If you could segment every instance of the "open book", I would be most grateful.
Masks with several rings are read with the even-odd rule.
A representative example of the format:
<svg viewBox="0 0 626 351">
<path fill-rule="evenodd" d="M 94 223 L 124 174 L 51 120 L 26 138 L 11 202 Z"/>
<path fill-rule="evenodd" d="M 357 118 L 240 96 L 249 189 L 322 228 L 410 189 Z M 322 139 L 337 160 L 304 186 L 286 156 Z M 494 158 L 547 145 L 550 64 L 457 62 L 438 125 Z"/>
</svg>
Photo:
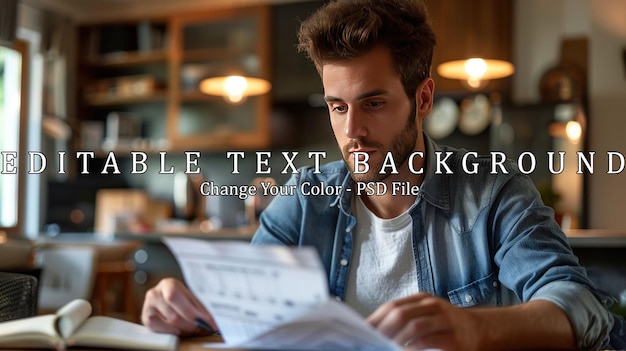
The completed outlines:
<svg viewBox="0 0 626 351">
<path fill-rule="evenodd" d="M 97 316 L 89 317 L 92 310 L 91 305 L 86 300 L 76 299 L 61 308 L 54 314 L 38 316 L 4 322 L 0 323 L 0 348 L 16 347 L 23 348 L 49 348 L 61 350 L 71 346 L 94 347 L 103 347 L 116 349 L 137 350 L 175 350 L 178 344 L 178 339 L 175 335 L 155 333 L 141 325 L 122 320 L 104 316 Z"/>
<path fill-rule="evenodd" d="M 360 315 L 345 304 L 337 301 L 329 296 L 325 271 L 317 252 L 312 247 L 296 248 L 269 245 L 253 247 L 244 242 L 214 241 L 180 238 L 165 238 L 164 241 L 178 261 L 187 285 L 209 311 L 215 320 L 227 347 L 255 349 L 290 350 L 319 350 L 394 351 L 402 349 L 368 324 Z"/>
</svg>

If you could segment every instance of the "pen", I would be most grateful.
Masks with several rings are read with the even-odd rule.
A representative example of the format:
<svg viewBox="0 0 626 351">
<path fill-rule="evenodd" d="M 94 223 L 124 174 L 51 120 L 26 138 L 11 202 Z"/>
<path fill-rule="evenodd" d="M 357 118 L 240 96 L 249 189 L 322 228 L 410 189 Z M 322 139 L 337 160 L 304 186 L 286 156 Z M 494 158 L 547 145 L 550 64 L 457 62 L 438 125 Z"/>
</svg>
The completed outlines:
<svg viewBox="0 0 626 351">
<path fill-rule="evenodd" d="M 204 319 L 198 317 L 196 318 L 195 319 L 196 325 L 202 329 L 207 331 L 211 334 L 209 335 L 219 335 L 219 331 L 218 330 L 214 330 Z"/>
</svg>

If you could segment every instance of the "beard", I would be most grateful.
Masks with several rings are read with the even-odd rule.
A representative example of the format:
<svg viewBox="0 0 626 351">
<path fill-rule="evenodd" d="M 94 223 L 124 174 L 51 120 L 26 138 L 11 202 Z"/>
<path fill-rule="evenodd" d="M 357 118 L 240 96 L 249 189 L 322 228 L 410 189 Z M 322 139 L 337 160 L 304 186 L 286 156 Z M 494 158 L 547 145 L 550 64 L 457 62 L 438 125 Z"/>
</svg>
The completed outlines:
<svg viewBox="0 0 626 351">
<path fill-rule="evenodd" d="M 356 140 L 352 138 L 342 149 L 344 161 L 351 173 L 353 180 L 357 182 L 372 182 L 381 181 L 390 176 L 390 173 L 379 174 L 386 156 L 389 150 L 391 152 L 396 169 L 399 169 L 408 159 L 411 153 L 414 151 L 418 136 L 418 132 L 416 126 L 416 106 L 414 102 L 404 127 L 392 140 L 391 146 L 388 148 L 379 143 L 369 142 L 365 139 Z M 355 174 L 355 161 L 349 150 L 356 148 L 358 146 L 368 148 L 373 148 L 379 151 L 372 157 L 370 157 L 367 163 L 369 166 L 369 171 L 365 173 Z M 388 168 L 385 169 L 390 172 Z"/>
</svg>

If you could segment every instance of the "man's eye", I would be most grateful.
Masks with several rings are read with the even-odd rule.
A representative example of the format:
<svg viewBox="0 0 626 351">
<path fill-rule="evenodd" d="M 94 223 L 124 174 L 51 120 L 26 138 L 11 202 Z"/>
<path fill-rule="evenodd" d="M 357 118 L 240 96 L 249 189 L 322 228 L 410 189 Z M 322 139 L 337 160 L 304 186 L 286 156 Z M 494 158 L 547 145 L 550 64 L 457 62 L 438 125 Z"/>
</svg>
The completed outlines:
<svg viewBox="0 0 626 351">
<path fill-rule="evenodd" d="M 340 106 L 336 106 L 332 108 L 332 111 L 337 112 L 338 112 L 342 113 L 347 111 L 347 107 L 342 105 L 338 105 Z"/>
<path fill-rule="evenodd" d="M 376 109 L 381 107 L 385 104 L 384 103 L 383 101 L 370 101 L 367 103 L 367 107 Z"/>
</svg>

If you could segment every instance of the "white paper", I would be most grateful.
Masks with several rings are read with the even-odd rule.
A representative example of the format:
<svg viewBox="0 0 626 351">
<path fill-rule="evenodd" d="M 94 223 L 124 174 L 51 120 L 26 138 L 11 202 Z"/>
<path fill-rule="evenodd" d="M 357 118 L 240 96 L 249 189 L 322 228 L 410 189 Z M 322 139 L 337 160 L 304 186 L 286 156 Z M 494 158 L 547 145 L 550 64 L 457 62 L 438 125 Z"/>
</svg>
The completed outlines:
<svg viewBox="0 0 626 351">
<path fill-rule="evenodd" d="M 354 311 L 344 304 L 329 298 L 326 276 L 317 252 L 312 248 L 291 248 L 283 246 L 261 246 L 253 247 L 244 242 L 214 241 L 180 238 L 164 238 L 165 242 L 178 261 L 187 285 L 212 314 L 228 347 L 262 348 L 300 350 L 402 350 L 398 346 L 377 332 Z"/>
</svg>

